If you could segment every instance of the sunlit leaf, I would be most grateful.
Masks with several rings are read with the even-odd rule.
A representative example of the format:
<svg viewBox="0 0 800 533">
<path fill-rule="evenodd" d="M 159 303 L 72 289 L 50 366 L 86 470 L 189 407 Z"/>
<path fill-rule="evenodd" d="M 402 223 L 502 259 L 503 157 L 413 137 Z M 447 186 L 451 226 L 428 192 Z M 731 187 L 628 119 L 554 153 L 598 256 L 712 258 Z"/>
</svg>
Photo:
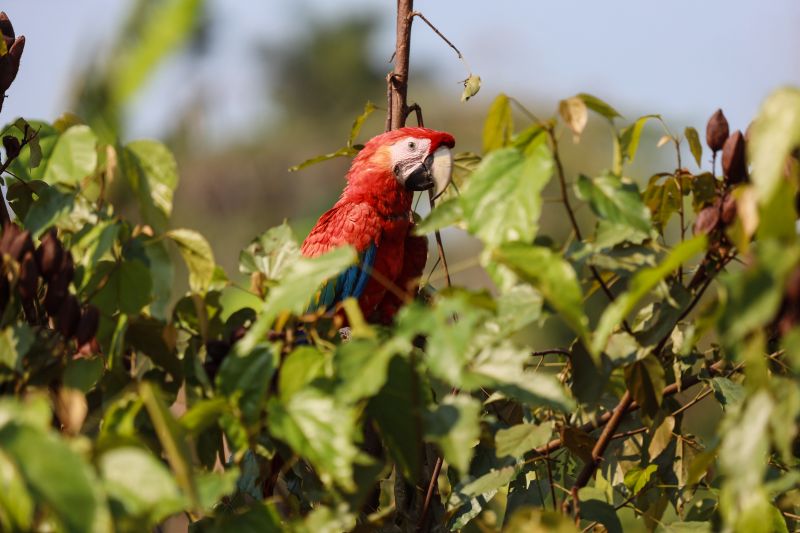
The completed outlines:
<svg viewBox="0 0 800 533">
<path fill-rule="evenodd" d="M 786 157 L 800 144 L 800 89 L 792 88 L 782 88 L 772 93 L 763 103 L 757 117 L 752 126 L 751 140 L 747 143 L 748 155 L 752 165 L 752 180 L 760 202 L 764 203 L 770 198 L 783 177 Z"/>
<path fill-rule="evenodd" d="M 610 120 L 621 116 L 616 109 L 600 99 L 590 94 L 584 93 L 580 93 L 575 97 L 580 99 L 588 108 Z"/>
<path fill-rule="evenodd" d="M 322 481 L 327 484 L 335 483 L 346 490 L 353 491 L 355 487 L 352 477 L 353 473 L 353 463 L 359 453 L 353 442 L 353 434 L 356 428 L 356 414 L 354 410 L 335 401 L 332 397 L 313 387 L 308 387 L 295 394 L 284 403 L 271 398 L 267 407 L 270 414 L 267 421 L 272 435 L 292 446 L 295 451 L 303 455 L 316 467 Z"/>
<path fill-rule="evenodd" d="M 481 407 L 478 401 L 466 395 L 448 395 L 433 409 L 425 414 L 425 434 L 426 438 L 438 444 L 447 462 L 460 472 L 466 472 L 480 433 L 479 418 Z"/>
<path fill-rule="evenodd" d="M 632 124 L 622 130 L 620 136 L 620 148 L 623 156 L 623 160 L 633 161 L 637 152 L 640 138 L 645 123 L 650 119 L 660 117 L 657 115 L 646 115 L 638 119 Z"/>
<path fill-rule="evenodd" d="M 517 274 L 540 291 L 545 300 L 556 309 L 575 333 L 585 340 L 589 339 L 588 319 L 583 308 L 583 294 L 574 269 L 558 254 L 548 248 L 518 243 L 510 243 L 504 245 L 495 252 L 494 256 L 497 261 L 508 266 Z"/>
<path fill-rule="evenodd" d="M 164 235 L 176 243 L 189 271 L 189 283 L 192 290 L 203 294 L 208 288 L 214 273 L 215 262 L 212 250 L 206 239 L 196 231 L 185 229 L 174 229 Z"/>
<path fill-rule="evenodd" d="M 542 203 L 541 192 L 552 176 L 554 166 L 551 152 L 545 142 L 544 136 L 540 136 L 534 147 L 529 147 L 526 155 L 514 148 L 496 150 L 487 156 L 473 173 L 462 192 L 461 203 L 468 231 L 489 245 L 494 246 L 504 242 L 520 240 L 531 241 L 536 235 Z"/>
<path fill-rule="evenodd" d="M 593 344 L 595 351 L 600 352 L 604 350 L 608 339 L 615 327 L 621 323 L 640 301 L 644 297 L 664 279 L 680 266 L 691 258 L 705 249 L 707 240 L 704 234 L 678 244 L 659 266 L 642 269 L 633 277 L 629 284 L 628 290 L 607 307 L 602 315 L 594 333 Z"/>
<path fill-rule="evenodd" d="M 461 100 L 462 102 L 467 101 L 478 93 L 481 87 L 481 80 L 480 76 L 471 75 L 466 79 L 464 81 L 464 89 L 462 93 Z"/>
<path fill-rule="evenodd" d="M 513 120 L 510 101 L 506 95 L 501 93 L 495 98 L 490 107 L 484 123 L 483 134 L 483 153 L 487 154 L 492 151 L 505 147 L 508 143 L 513 132 Z"/>
<path fill-rule="evenodd" d="M 172 211 L 172 203 L 174 191 L 178 183 L 177 163 L 171 152 L 162 144 L 156 141 L 143 140 L 133 142 L 123 147 L 118 150 L 120 167 L 131 188 L 137 196 L 140 211 L 146 223 L 152 226 L 156 231 L 160 232 L 166 229 L 168 219 Z"/>
<path fill-rule="evenodd" d="M 703 149 L 697 130 L 692 127 L 686 127 L 684 133 L 685 136 L 690 148 L 693 157 L 698 167 L 702 166 L 702 155 Z"/>
</svg>

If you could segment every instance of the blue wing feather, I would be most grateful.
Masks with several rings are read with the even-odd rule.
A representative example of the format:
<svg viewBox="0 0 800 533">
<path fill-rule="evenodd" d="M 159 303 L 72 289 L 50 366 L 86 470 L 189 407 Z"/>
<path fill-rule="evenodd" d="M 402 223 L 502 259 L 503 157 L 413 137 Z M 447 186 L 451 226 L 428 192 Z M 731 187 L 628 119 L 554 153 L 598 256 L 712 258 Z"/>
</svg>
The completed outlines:
<svg viewBox="0 0 800 533">
<path fill-rule="evenodd" d="M 321 309 L 330 310 L 338 303 L 349 297 L 359 298 L 363 293 L 370 276 L 370 272 L 374 264 L 376 253 L 376 246 L 372 242 L 365 251 L 359 254 L 359 263 L 348 268 L 338 276 L 327 281 L 320 289 L 308 307 L 307 312 L 313 312 Z"/>
</svg>

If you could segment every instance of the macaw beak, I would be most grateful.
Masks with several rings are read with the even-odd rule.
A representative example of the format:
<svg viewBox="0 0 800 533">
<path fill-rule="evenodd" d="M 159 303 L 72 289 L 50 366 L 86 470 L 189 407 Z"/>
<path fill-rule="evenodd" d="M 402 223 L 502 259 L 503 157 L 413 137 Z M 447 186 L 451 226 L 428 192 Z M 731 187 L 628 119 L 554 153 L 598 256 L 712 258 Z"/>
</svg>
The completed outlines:
<svg viewBox="0 0 800 533">
<path fill-rule="evenodd" d="M 412 169 L 402 182 L 407 190 L 417 191 L 421 191 L 433 189 L 434 198 L 438 197 L 446 188 L 450 183 L 452 175 L 452 163 L 453 159 L 451 150 L 445 146 L 440 146 L 434 153 L 428 156 L 423 163 Z"/>
</svg>

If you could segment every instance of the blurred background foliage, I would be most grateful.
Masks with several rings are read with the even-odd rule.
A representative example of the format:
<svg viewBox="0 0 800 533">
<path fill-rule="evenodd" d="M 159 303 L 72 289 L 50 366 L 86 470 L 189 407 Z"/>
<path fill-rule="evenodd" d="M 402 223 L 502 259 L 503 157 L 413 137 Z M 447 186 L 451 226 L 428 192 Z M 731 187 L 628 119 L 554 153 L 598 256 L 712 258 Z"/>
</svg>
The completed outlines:
<svg viewBox="0 0 800 533">
<path fill-rule="evenodd" d="M 276 42 L 267 35 L 236 63 L 257 73 L 252 78 L 272 112 L 252 109 L 246 134 L 217 128 L 214 117 L 226 99 L 237 99 L 237 94 L 220 94 L 198 82 L 194 74 L 215 66 L 231 40 L 228 34 L 237 30 L 237 22 L 218 15 L 220 7 L 206 0 L 133 0 L 126 3 L 113 39 L 101 47 L 93 46 L 100 38 L 87 34 L 77 63 L 70 68 L 71 84 L 65 108 L 75 112 L 103 138 L 129 138 L 132 125 L 152 108 L 163 108 L 165 95 L 175 95 L 176 101 L 161 135 L 178 159 L 181 181 L 176 193 L 173 224 L 196 228 L 207 236 L 221 265 L 234 275 L 239 251 L 262 230 L 287 219 L 300 237 L 339 194 L 348 162 L 341 158 L 291 174 L 287 168 L 314 155 L 333 151 L 343 144 L 352 121 L 368 100 L 385 109 L 385 78 L 390 68 L 388 52 L 394 42 L 383 43 L 384 57 L 378 57 L 373 42 L 393 16 L 393 4 L 382 10 L 372 4 L 351 16 L 327 16 L 323 13 L 306 17 L 287 39 Z M 459 101 L 458 75 L 444 84 L 436 82 L 430 63 L 413 58 L 410 99 L 422 105 L 427 125 L 452 132 L 457 137 L 459 151 L 477 151 L 480 145 L 480 124 L 495 90 L 506 90 L 494 83 L 466 104 Z M 567 171 L 594 174 L 611 164 L 600 153 L 608 153 L 607 146 L 593 146 L 608 139 L 604 123 L 598 121 L 588 126 L 582 141 L 580 161 L 574 157 L 578 148 L 567 143 L 564 149 Z M 448 230 L 445 237 L 454 263 L 467 263 L 478 254 L 477 244 L 459 230 Z M 188 98 L 176 91 L 150 91 L 153 85 L 162 87 L 166 70 L 193 88 Z M 465 268 L 456 273 L 456 280 L 473 287 L 489 283 L 478 268 Z M 544 215 L 545 231 L 558 237 L 568 230 L 562 212 L 555 211 L 553 216 Z M 363 140 L 382 131 L 384 114 L 381 109 L 371 116 L 362 131 Z M 440 41 L 433 49 L 459 69 L 462 65 Z M 671 159 L 671 154 L 642 149 L 642 159 Z M 642 145 L 652 147 L 660 134 L 647 129 Z M 531 109 L 538 109 L 536 98 L 518 95 Z M 441 25 L 445 33 L 456 21 L 444 21 Z M 25 78 L 20 80 L 16 92 L 24 91 Z M 35 76 L 35 67 L 27 67 L 28 76 Z M 419 25 L 416 36 L 429 30 Z M 127 190 L 117 191 L 123 200 Z M 292 9 L 282 4 L 277 10 Z"/>
</svg>

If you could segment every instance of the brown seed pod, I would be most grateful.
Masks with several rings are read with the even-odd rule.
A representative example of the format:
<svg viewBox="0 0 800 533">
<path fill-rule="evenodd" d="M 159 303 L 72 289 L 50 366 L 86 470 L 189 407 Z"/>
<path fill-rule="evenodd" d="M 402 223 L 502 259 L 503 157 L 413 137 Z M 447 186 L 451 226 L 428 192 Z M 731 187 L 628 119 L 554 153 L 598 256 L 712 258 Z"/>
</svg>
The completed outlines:
<svg viewBox="0 0 800 533">
<path fill-rule="evenodd" d="M 98 308 L 92 305 L 88 305 L 83 311 L 80 318 L 75 335 L 79 346 L 81 346 L 94 338 L 98 328 L 100 316 Z"/>
<path fill-rule="evenodd" d="M 741 132 L 737 129 L 725 142 L 723 147 L 722 164 L 723 172 L 729 184 L 737 184 L 746 181 L 748 177 L 748 173 L 745 156 L 745 143 L 744 138 Z"/>
<path fill-rule="evenodd" d="M 75 334 L 81 318 L 81 313 L 80 306 L 77 299 L 74 295 L 69 294 L 64 300 L 58 314 L 58 327 L 63 337 L 69 339 Z"/>
<path fill-rule="evenodd" d="M 32 301 L 36 296 L 39 279 L 39 274 L 34 255 L 32 252 L 27 252 L 20 264 L 20 269 L 18 285 L 21 298 L 27 301 Z"/>
<path fill-rule="evenodd" d="M 24 36 L 16 37 L 13 26 L 7 16 L 4 12 L 0 12 L 0 30 L 8 52 L 0 57 L 0 96 L 2 96 L 8 89 L 18 73 L 21 56 L 24 49 L 25 40 Z M 2 108 L 2 99 L 0 99 L 0 108 Z"/>
<path fill-rule="evenodd" d="M 0 236 L 0 253 L 5 254 L 9 253 L 9 251 L 11 244 L 21 231 L 21 229 L 16 224 L 12 223 L 8 223 L 4 225 L 2 236 Z"/>
<path fill-rule="evenodd" d="M 246 335 L 248 329 L 243 326 L 239 326 L 231 332 L 230 337 L 229 343 L 232 344 L 236 343 L 239 340 Z"/>
<path fill-rule="evenodd" d="M 720 218 L 720 210 L 719 205 L 711 205 L 713 206 L 708 206 L 701 210 L 698 214 L 694 224 L 694 234 L 710 234 L 716 227 Z"/>
<path fill-rule="evenodd" d="M 43 277 L 48 280 L 57 272 L 61 265 L 64 255 L 64 250 L 56 235 L 54 228 L 42 237 L 40 246 L 36 249 L 36 255 L 38 266 Z"/>
<path fill-rule="evenodd" d="M 729 124 L 721 109 L 718 109 L 708 120 L 706 132 L 706 140 L 709 147 L 715 152 L 721 150 L 729 135 Z"/>
<path fill-rule="evenodd" d="M 13 136 L 8 135 L 3 137 L 2 141 L 6 154 L 6 159 L 13 159 L 17 157 L 19 153 L 20 149 L 20 143 L 18 139 Z"/>
<path fill-rule="evenodd" d="M 737 213 L 737 209 L 736 202 L 734 198 L 731 194 L 726 194 L 723 199 L 720 218 L 723 224 L 726 225 L 732 223 L 735 218 Z"/>
<path fill-rule="evenodd" d="M 11 243 L 8 252 L 11 257 L 16 260 L 19 261 L 29 252 L 33 253 L 35 251 L 30 231 L 26 230 L 17 235 Z"/>
<path fill-rule="evenodd" d="M 48 282 L 44 300 L 44 306 L 46 311 L 51 317 L 55 317 L 58 313 L 68 293 L 69 281 L 71 280 L 61 273 L 56 273 Z"/>
<path fill-rule="evenodd" d="M 68 251 L 64 251 L 63 256 L 59 270 L 59 274 L 64 276 L 67 280 L 67 284 L 73 281 L 75 271 L 73 259 L 71 253 Z"/>
<path fill-rule="evenodd" d="M 795 268 L 791 273 L 786 283 L 786 298 L 792 303 L 800 303 L 800 268 Z"/>
</svg>

